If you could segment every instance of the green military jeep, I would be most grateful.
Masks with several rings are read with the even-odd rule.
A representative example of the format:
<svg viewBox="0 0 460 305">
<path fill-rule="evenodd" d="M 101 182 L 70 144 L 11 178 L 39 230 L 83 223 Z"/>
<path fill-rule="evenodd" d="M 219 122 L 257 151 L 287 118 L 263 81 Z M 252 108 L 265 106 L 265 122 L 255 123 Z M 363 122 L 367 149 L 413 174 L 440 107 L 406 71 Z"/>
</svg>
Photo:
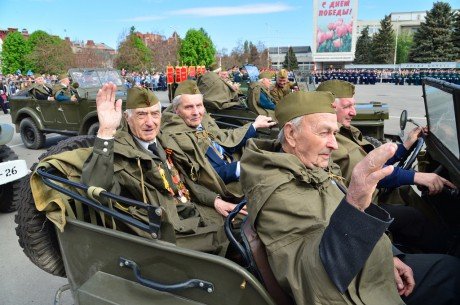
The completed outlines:
<svg viewBox="0 0 460 305">
<path fill-rule="evenodd" d="M 99 69 L 70 69 L 68 73 L 73 82 L 71 89 L 78 99 L 76 102 L 63 102 L 43 100 L 38 100 L 30 94 L 28 89 L 22 90 L 10 98 L 10 104 L 12 120 L 16 127 L 16 132 L 20 132 L 23 143 L 28 149 L 40 149 L 44 144 L 46 139 L 45 135 L 51 133 L 56 133 L 66 135 L 79 135 L 96 134 L 99 126 L 97 117 L 95 99 L 97 92 L 102 86 L 106 82 L 110 81 L 117 85 L 118 89 L 117 97 L 126 100 L 126 88 L 118 70 L 98 68 Z"/>
<path fill-rule="evenodd" d="M 16 219 L 19 242 L 25 253 L 37 266 L 52 274 L 67 277 L 76 304 L 210 304 L 215 305 L 258 304 L 269 305 L 294 303 L 280 288 L 272 274 L 263 248 L 248 224 L 244 222 L 241 236 L 236 240 L 231 220 L 244 205 L 240 203 L 226 220 L 226 232 L 240 256 L 232 256 L 233 260 L 178 247 L 158 238 L 164 213 L 154 204 L 150 205 L 102 191 L 97 197 L 86 195 L 89 187 L 69 180 L 52 167 L 37 169 L 37 174 L 50 189 L 58 190 L 67 201 L 65 217 L 66 223 L 62 231 L 55 228 L 50 219 L 60 219 L 59 213 L 41 212 L 36 209 L 28 181 L 21 182 L 24 194 Z M 421 151 L 423 144 L 421 139 L 413 148 L 413 153 L 400 165 L 410 169 L 418 156 L 418 169 L 438 173 L 460 187 L 460 86 L 429 79 L 424 82 L 424 99 L 430 132 L 426 137 L 426 150 Z M 458 189 L 446 189 L 443 193 L 429 198 L 439 211 L 441 220 L 453 230 L 460 229 L 460 201 Z M 99 197 L 129 205 L 145 208 L 150 223 L 141 222 L 116 209 L 100 204 Z M 62 141 L 39 158 L 81 147 L 93 146 L 94 136 L 80 136 Z M 112 217 L 149 233 L 154 239 L 148 239 L 111 229 L 106 226 Z M 401 128 L 406 126 L 407 116 L 402 115 Z M 42 192 L 48 192 L 44 186 Z"/>
</svg>

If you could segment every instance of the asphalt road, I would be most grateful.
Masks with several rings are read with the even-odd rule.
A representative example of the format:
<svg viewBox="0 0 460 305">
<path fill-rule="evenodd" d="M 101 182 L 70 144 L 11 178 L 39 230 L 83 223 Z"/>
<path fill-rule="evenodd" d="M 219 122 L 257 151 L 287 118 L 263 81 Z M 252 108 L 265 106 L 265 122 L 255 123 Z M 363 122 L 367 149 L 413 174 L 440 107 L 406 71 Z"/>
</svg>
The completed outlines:
<svg viewBox="0 0 460 305">
<path fill-rule="evenodd" d="M 15 232 L 14 213 L 0 214 L 0 305 L 30 305 L 35 304 L 42 305 L 53 304 L 55 294 L 58 288 L 67 283 L 66 279 L 53 276 L 43 271 L 30 262 L 19 246 Z M 373 86 L 359 85 L 356 89 L 356 98 L 357 102 L 377 101 L 389 104 L 390 114 L 390 119 L 385 122 L 385 132 L 395 134 L 399 132 L 399 117 L 402 110 L 408 110 L 409 116 L 421 124 L 425 124 L 423 100 L 421 87 L 407 86 L 398 86 L 387 84 L 378 84 Z M 15 134 L 9 145 L 18 155 L 20 159 L 25 159 L 29 168 L 44 151 L 66 137 L 54 134 L 48 135 L 45 149 L 39 150 L 29 150 L 23 145 L 19 134 Z M 73 304 L 70 292 L 63 292 L 62 305 Z M 167 93 L 158 91 L 158 96 L 162 104 L 167 104 Z M 0 114 L 0 123 L 11 123 L 10 115 Z"/>
</svg>

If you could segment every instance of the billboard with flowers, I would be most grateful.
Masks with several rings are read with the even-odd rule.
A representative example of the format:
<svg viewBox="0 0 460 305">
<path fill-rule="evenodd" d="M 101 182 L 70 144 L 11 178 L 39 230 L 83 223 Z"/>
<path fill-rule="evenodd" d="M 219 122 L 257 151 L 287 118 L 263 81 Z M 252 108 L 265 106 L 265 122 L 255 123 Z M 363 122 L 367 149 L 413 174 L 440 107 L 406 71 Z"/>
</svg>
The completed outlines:
<svg viewBox="0 0 460 305">
<path fill-rule="evenodd" d="M 313 46 L 312 45 L 313 58 L 315 62 L 334 61 L 353 61 L 354 55 L 356 40 L 356 24 L 358 0 L 333 1 L 315 0 L 313 2 L 314 25 Z"/>
</svg>

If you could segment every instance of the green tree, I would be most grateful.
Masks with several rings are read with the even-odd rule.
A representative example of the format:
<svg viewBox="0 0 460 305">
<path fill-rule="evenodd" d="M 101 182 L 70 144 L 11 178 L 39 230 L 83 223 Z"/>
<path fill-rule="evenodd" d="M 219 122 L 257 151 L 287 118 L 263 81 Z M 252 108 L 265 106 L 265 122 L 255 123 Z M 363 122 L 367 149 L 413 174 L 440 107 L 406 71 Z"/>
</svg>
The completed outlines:
<svg viewBox="0 0 460 305">
<path fill-rule="evenodd" d="M 16 31 L 8 34 L 5 39 L 3 44 L 2 55 L 2 71 L 4 74 L 15 73 L 19 68 L 22 72 L 27 71 L 27 69 L 25 57 L 29 52 L 28 46 L 24 38 L 21 33 Z"/>
<path fill-rule="evenodd" d="M 402 34 L 398 36 L 397 48 L 396 53 L 397 57 L 396 58 L 396 62 L 397 64 L 409 62 L 409 55 L 413 42 L 413 35 L 410 33 L 402 33 Z"/>
<path fill-rule="evenodd" d="M 141 38 L 136 35 L 135 28 L 131 26 L 130 32 L 124 41 L 120 43 L 117 54 L 114 60 L 114 64 L 117 69 L 125 68 L 129 71 L 137 71 L 150 70 L 152 67 L 152 52 L 144 43 Z"/>
<path fill-rule="evenodd" d="M 298 64 L 295 52 L 294 52 L 292 47 L 289 47 L 288 51 L 285 56 L 285 58 L 283 64 L 283 68 L 285 68 L 291 71 L 297 69 L 298 69 Z"/>
<path fill-rule="evenodd" d="M 36 73 L 40 73 L 57 74 L 65 72 L 70 68 L 75 67 L 75 55 L 72 51 L 71 47 L 69 43 L 57 37 L 50 37 L 52 39 L 40 41 L 35 45 L 33 50 L 26 56 L 27 62 L 31 63 L 31 69 Z"/>
<path fill-rule="evenodd" d="M 358 37 L 356 44 L 355 56 L 354 63 L 357 64 L 368 64 L 372 63 L 372 52 L 370 52 L 370 51 L 372 47 L 372 40 L 370 36 L 369 35 L 369 26 L 366 26 L 362 31 L 360 37 Z"/>
<path fill-rule="evenodd" d="M 208 34 L 203 29 L 197 30 L 195 29 L 191 29 L 187 31 L 184 39 L 181 42 L 179 53 L 179 58 L 181 63 L 187 65 L 204 65 L 208 66 L 212 64 L 215 60 L 216 50 L 212 41 Z"/>
<path fill-rule="evenodd" d="M 452 42 L 453 42 L 456 53 L 456 58 L 460 58 L 460 12 L 457 12 L 455 19 L 452 36 Z"/>
<path fill-rule="evenodd" d="M 374 36 L 372 40 L 372 56 L 374 64 L 389 64 L 393 63 L 394 58 L 395 44 L 395 34 L 391 24 L 391 20 L 390 15 L 386 15 L 380 22 L 381 26 L 379 30 Z"/>
<path fill-rule="evenodd" d="M 27 68 L 37 73 L 41 73 L 58 74 L 66 71 L 75 64 L 75 54 L 73 54 L 70 44 L 56 36 L 53 36 L 43 31 L 39 30 L 32 33 L 28 38 L 27 43 L 29 52 L 25 57 Z"/>
<path fill-rule="evenodd" d="M 412 48 L 410 52 L 410 60 L 414 62 L 433 62 L 452 61 L 456 59 L 454 44 L 452 40 L 453 13 L 449 4 L 444 2 L 435 2 L 431 10 L 427 12 L 424 22 L 421 23 L 420 27 L 414 36 Z"/>
</svg>

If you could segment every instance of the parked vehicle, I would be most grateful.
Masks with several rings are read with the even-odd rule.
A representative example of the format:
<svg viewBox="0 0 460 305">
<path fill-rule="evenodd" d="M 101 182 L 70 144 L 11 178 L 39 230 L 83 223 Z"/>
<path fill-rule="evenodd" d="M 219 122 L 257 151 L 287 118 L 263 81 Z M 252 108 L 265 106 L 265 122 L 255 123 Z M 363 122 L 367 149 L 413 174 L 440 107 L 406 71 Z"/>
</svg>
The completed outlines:
<svg viewBox="0 0 460 305">
<path fill-rule="evenodd" d="M 12 120 L 16 127 L 16 132 L 20 132 L 23 143 L 28 149 L 38 149 L 44 146 L 47 133 L 55 133 L 74 136 L 77 135 L 95 135 L 99 127 L 97 116 L 95 100 L 97 92 L 102 86 L 106 82 L 110 81 L 117 85 L 118 89 L 117 96 L 123 100 L 126 100 L 127 91 L 119 72 L 112 69 L 96 68 L 98 69 L 70 69 L 68 73 L 73 82 L 71 91 L 77 96 L 77 102 L 63 102 L 43 100 L 38 100 L 29 93 L 28 89 L 23 90 L 10 97 L 10 105 Z"/>
<path fill-rule="evenodd" d="M 20 180 L 29 173 L 25 160 L 18 160 L 18 157 L 12 149 L 5 144 L 10 142 L 13 136 L 14 130 L 12 126 L 8 124 L 1 124 L 0 127 L 0 212 L 4 213 L 15 211 L 19 202 L 21 189 L 20 188 Z"/>
</svg>

